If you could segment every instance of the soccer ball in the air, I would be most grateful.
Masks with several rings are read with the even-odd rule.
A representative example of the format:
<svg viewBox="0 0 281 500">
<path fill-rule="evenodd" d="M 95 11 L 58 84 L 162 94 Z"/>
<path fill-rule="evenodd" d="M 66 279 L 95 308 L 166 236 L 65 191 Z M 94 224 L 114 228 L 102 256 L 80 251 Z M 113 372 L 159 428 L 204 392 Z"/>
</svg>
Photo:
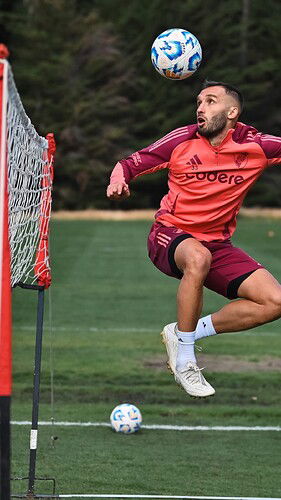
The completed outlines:
<svg viewBox="0 0 281 500">
<path fill-rule="evenodd" d="M 198 68 L 202 59 L 202 50 L 198 39 L 191 33 L 183 29 L 175 28 L 164 31 L 158 36 L 152 44 L 151 53 L 151 60 L 156 70 L 163 76 L 169 79 L 182 80 L 192 75 Z"/>
<path fill-rule="evenodd" d="M 119 405 L 114 408 L 110 416 L 110 420 L 112 428 L 117 432 L 120 432 L 125 434 L 129 434 L 134 433 L 140 429 L 142 421 L 142 416 L 138 408 L 132 404 L 125 403 Z"/>
</svg>

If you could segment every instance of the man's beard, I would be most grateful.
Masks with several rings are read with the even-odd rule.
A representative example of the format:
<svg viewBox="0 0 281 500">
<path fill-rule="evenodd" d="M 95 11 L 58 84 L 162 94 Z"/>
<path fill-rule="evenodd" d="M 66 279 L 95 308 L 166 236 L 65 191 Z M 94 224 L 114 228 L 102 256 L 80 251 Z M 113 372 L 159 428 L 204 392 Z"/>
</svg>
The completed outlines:
<svg viewBox="0 0 281 500">
<path fill-rule="evenodd" d="M 221 112 L 212 118 L 208 125 L 203 129 L 203 128 L 198 127 L 198 133 L 202 136 L 206 137 L 207 138 L 212 138 L 216 137 L 219 133 L 223 131 L 227 123 L 227 117 L 225 113 L 226 112 Z"/>
</svg>

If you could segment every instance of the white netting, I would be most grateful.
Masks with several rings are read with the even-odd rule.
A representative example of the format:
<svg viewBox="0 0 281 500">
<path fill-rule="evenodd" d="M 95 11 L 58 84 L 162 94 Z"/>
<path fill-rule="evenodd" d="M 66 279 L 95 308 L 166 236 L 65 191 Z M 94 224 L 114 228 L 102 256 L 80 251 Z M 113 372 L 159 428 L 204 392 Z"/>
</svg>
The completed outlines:
<svg viewBox="0 0 281 500">
<path fill-rule="evenodd" d="M 50 192 L 52 185 L 52 174 L 48 159 L 48 141 L 37 133 L 30 120 L 26 114 L 16 87 L 11 69 L 9 67 L 8 75 L 7 137 L 8 147 L 8 182 L 9 204 L 9 233 L 11 253 L 11 283 L 13 287 L 20 282 L 31 284 L 37 282 L 41 273 L 49 272 L 48 247 L 47 238 L 43 237 L 46 241 L 42 241 L 42 233 L 47 232 L 50 215 Z M 41 243 L 47 247 L 38 253 L 38 247 Z"/>
</svg>

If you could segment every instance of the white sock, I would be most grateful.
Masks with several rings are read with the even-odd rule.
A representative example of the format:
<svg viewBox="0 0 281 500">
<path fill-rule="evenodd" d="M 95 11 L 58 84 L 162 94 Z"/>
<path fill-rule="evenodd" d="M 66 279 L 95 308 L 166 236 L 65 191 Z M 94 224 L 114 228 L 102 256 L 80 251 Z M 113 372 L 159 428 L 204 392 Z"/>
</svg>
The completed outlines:
<svg viewBox="0 0 281 500">
<path fill-rule="evenodd" d="M 196 327 L 195 334 L 195 340 L 197 340 L 204 337 L 211 336 L 217 334 L 215 330 L 212 322 L 211 315 L 207 316 L 199 319 L 199 320 Z"/>
<path fill-rule="evenodd" d="M 180 332 L 176 327 L 176 332 L 178 339 L 178 350 L 177 354 L 176 367 L 177 371 L 183 369 L 186 365 L 188 361 L 196 362 L 194 350 L 195 335 L 195 331 L 191 332 Z"/>
</svg>

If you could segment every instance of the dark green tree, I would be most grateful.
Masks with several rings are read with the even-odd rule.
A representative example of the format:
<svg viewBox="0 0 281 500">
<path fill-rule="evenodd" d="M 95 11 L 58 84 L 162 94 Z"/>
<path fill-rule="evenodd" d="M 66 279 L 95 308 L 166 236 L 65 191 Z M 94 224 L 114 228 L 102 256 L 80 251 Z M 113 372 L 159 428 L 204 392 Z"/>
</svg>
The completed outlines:
<svg viewBox="0 0 281 500">
<path fill-rule="evenodd" d="M 134 118 L 134 135 L 138 140 L 136 147 L 143 146 L 174 128 L 189 123 L 195 123 L 195 98 L 205 78 L 212 80 L 225 81 L 237 86 L 243 91 L 246 105 L 240 120 L 253 125 L 263 132 L 280 135 L 280 109 L 281 99 L 279 90 L 280 70 L 279 63 L 280 57 L 281 15 L 281 4 L 275 0 L 269 0 L 265 3 L 261 0 L 241 0 L 237 2 L 208 0 L 164 2 L 160 0 L 143 0 L 140 6 L 138 0 L 131 0 L 128 7 L 124 10 L 124 0 L 117 0 L 118 10 L 122 13 L 117 21 L 117 28 L 124 41 L 133 46 L 134 59 L 140 69 L 138 85 L 131 88 L 131 99 L 135 104 L 132 110 Z M 194 76 L 186 80 L 172 82 L 161 77 L 152 69 L 150 61 L 150 47 L 155 37 L 169 27 L 182 27 L 190 30 L 199 38 L 203 51 L 203 60 L 201 66 Z M 280 170 L 272 168 L 267 170 L 247 197 L 247 204 L 264 203 L 274 206 L 280 205 Z M 140 178 L 137 189 L 141 190 L 149 188 L 149 184 L 144 178 Z M 160 194 L 164 193 L 166 180 L 164 177 L 162 182 L 157 179 Z M 105 18 L 110 0 L 104 0 L 101 12 Z M 155 195 L 157 191 L 154 181 L 150 181 Z"/>
<path fill-rule="evenodd" d="M 39 1 L 29 0 L 23 3 L 19 1 L 13 12 L 5 15 L 5 20 L 12 40 L 9 45 L 14 73 L 19 91 L 28 114 L 41 135 L 51 130 L 55 133 L 57 148 L 54 203 L 56 208 L 84 208 L 88 206 L 104 206 L 107 202 L 104 194 L 112 165 L 124 154 L 130 133 L 129 101 L 126 93 L 134 72 L 126 66 L 126 62 L 121 55 L 120 43 L 109 21 L 102 21 L 95 10 L 80 13 L 79 3 L 74 0 L 43 0 Z"/>
<path fill-rule="evenodd" d="M 49 0 L 1 0 L 0 23 L 4 42 L 8 42 L 16 81 L 27 112 L 42 135 L 51 130 L 55 133 L 58 146 L 55 189 L 55 207 L 69 209 L 92 207 L 108 208 L 117 205 L 106 199 L 104 194 L 110 171 L 117 160 L 147 145 L 171 130 L 195 121 L 195 99 L 205 78 L 226 81 L 238 86 L 244 94 L 246 104 L 241 120 L 267 133 L 280 134 L 280 61 L 281 4 L 275 0 L 246 0 L 218 2 L 214 0 L 175 0 L 171 2 L 160 0 Z M 150 59 L 151 45 L 156 36 L 169 27 L 182 27 L 190 30 L 199 38 L 203 51 L 203 61 L 196 74 L 184 81 L 167 81 L 153 69 Z M 156 175 L 140 177 L 132 186 L 132 197 L 120 206 L 124 208 L 157 206 L 166 189 L 166 175 L 162 172 Z M 247 204 L 280 205 L 280 168 L 268 169 L 247 197 Z"/>
</svg>

